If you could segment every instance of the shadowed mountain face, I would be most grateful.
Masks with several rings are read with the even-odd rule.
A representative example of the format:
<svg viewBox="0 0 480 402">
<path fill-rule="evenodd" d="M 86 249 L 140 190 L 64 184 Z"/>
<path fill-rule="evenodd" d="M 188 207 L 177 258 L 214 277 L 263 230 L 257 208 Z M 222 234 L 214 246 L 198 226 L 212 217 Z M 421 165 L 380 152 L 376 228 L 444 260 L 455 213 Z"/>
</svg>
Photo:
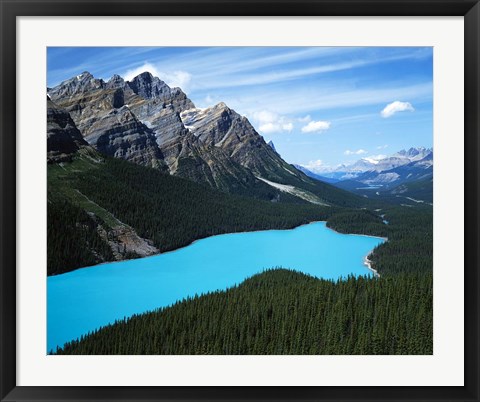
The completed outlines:
<svg viewBox="0 0 480 402">
<path fill-rule="evenodd" d="M 75 125 L 69 114 L 66 110 L 60 108 L 47 98 L 47 158 L 48 162 L 59 162 L 71 160 L 71 155 L 81 148 L 80 147 L 88 145 L 88 143 L 83 139 L 82 135 Z"/>
<path fill-rule="evenodd" d="M 140 74 L 128 82 L 116 74 L 107 82 L 95 78 L 87 71 L 47 90 L 51 100 L 68 112 L 85 140 L 102 153 L 142 165 L 166 170 L 171 173 L 227 192 L 252 196 L 273 201 L 282 201 L 329 203 L 338 196 L 343 199 L 346 195 L 338 189 L 318 187 L 318 182 L 306 176 L 284 160 L 256 131 L 246 117 L 240 115 L 223 103 L 207 109 L 198 109 L 180 88 L 171 88 L 163 81 L 147 72 Z M 324 198 L 324 189 L 328 195 Z"/>
</svg>

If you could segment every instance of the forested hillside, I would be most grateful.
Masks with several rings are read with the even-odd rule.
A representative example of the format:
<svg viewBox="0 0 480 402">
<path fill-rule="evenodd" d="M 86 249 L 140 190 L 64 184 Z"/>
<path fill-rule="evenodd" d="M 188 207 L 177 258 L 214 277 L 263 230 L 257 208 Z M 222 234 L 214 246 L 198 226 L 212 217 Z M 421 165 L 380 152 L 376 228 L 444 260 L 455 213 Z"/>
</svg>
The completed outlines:
<svg viewBox="0 0 480 402">
<path fill-rule="evenodd" d="M 254 276 L 241 284 L 224 292 L 216 292 L 177 303 L 172 307 L 134 317 L 106 327 L 77 341 L 69 343 L 56 353 L 63 354 L 363 354 L 431 354 L 433 346 L 432 317 L 432 275 L 402 275 L 382 279 L 350 278 L 336 282 L 318 279 L 301 273 L 283 269 L 276 269 Z"/>
<path fill-rule="evenodd" d="M 414 273 L 431 274 L 433 263 L 433 214 L 432 207 L 421 205 L 414 207 L 395 206 L 381 203 L 381 209 L 367 210 L 345 210 L 337 213 L 328 218 L 327 225 L 337 231 L 344 233 L 353 233 L 386 237 L 388 241 L 375 248 L 371 257 L 375 269 L 379 271 L 382 276 L 403 273 Z M 384 218 L 389 224 L 383 223 Z"/>
<path fill-rule="evenodd" d="M 375 269 L 380 273 L 380 278 L 368 277 L 349 278 L 335 282 L 314 278 L 300 273 L 282 269 L 277 269 L 252 277 L 237 287 L 185 300 L 171 307 L 133 317 L 102 329 L 69 344 L 56 352 L 68 354 L 431 354 L 433 349 L 432 277 L 432 210 L 428 207 L 411 208 L 383 205 L 383 209 L 338 211 L 329 217 L 327 224 L 340 232 L 387 236 L 389 240 L 376 248 L 370 258 Z M 388 218 L 388 225 L 381 221 Z"/>
<path fill-rule="evenodd" d="M 171 250 L 188 245 L 194 240 L 217 234 L 256 230 L 287 229 L 313 221 L 325 220 L 338 209 L 334 207 L 313 205 L 291 196 L 293 203 L 277 203 L 226 194 L 188 180 L 166 174 L 158 170 L 107 157 L 101 157 L 93 151 L 84 150 L 74 158 L 72 163 L 54 164 L 48 166 L 48 207 L 49 220 L 48 241 L 48 274 L 56 274 L 114 259 L 108 244 L 115 243 L 119 249 L 116 259 L 139 257 L 139 251 L 127 249 L 131 242 L 119 237 L 117 233 L 128 230 L 143 241 L 140 245 L 151 244 L 160 252 Z"/>
</svg>

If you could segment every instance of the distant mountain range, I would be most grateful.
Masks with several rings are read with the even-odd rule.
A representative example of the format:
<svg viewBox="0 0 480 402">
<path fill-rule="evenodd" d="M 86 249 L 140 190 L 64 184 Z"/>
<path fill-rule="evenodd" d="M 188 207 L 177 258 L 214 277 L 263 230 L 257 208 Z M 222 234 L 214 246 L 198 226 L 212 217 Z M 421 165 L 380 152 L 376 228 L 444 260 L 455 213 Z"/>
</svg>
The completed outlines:
<svg viewBox="0 0 480 402">
<path fill-rule="evenodd" d="M 336 183 L 340 180 L 334 178 L 323 176 L 315 173 L 308 169 L 303 166 L 297 164 L 293 164 L 293 166 L 304 173 L 308 176 L 317 180 L 332 184 Z"/>
<path fill-rule="evenodd" d="M 372 189 L 377 193 L 389 193 L 400 186 L 403 191 L 397 191 L 397 195 L 407 196 L 410 189 L 418 189 L 416 185 L 410 186 L 406 184 L 419 181 L 424 185 L 430 182 L 430 191 L 422 190 L 422 196 L 431 203 L 433 191 L 433 149 L 420 147 L 399 151 L 392 155 L 379 159 L 363 158 L 350 165 L 341 165 L 333 169 L 325 170 L 320 174 L 311 171 L 304 167 L 295 165 L 308 176 L 334 185 L 340 188 L 363 195 L 371 195 Z"/>
<path fill-rule="evenodd" d="M 274 201 L 305 202 L 327 205 L 356 205 L 360 202 L 349 193 L 309 177 L 282 159 L 272 143 L 268 145 L 247 119 L 231 109 L 223 102 L 206 109 L 197 108 L 180 88 L 171 88 L 164 82 L 147 71 L 127 82 L 117 74 L 107 81 L 96 78 L 87 71 L 67 80 L 52 88 L 47 88 L 47 96 L 49 120 L 48 145 L 48 158 L 51 163 L 66 160 L 80 147 L 88 145 L 103 154 L 159 170 L 200 183 L 225 192 Z"/>
</svg>

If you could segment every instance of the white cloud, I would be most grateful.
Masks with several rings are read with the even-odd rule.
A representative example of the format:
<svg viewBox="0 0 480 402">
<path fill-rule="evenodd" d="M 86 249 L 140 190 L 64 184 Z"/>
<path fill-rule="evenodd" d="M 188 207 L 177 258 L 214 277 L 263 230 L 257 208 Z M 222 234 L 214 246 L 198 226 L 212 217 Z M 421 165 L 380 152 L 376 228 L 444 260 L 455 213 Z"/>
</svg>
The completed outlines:
<svg viewBox="0 0 480 402">
<path fill-rule="evenodd" d="M 278 114 L 272 112 L 267 110 L 261 110 L 263 111 L 258 111 L 253 113 L 253 118 L 257 121 L 261 123 L 270 123 L 275 121 L 279 118 Z"/>
<path fill-rule="evenodd" d="M 266 123 L 259 126 L 258 129 L 261 133 L 268 134 L 276 132 L 281 131 L 281 130 L 280 126 L 273 123 Z"/>
<path fill-rule="evenodd" d="M 385 149 L 389 146 L 386 144 L 384 145 L 375 147 L 377 148 L 375 149 L 380 149 L 378 150 L 382 149 Z"/>
<path fill-rule="evenodd" d="M 311 161 L 306 164 L 304 164 L 300 165 L 315 173 L 319 174 L 331 172 L 336 170 L 340 165 L 335 166 L 327 165 L 329 164 L 324 164 L 322 160 L 313 160 L 315 161 Z"/>
<path fill-rule="evenodd" d="M 122 74 L 122 76 L 125 80 L 130 81 L 136 76 L 144 72 L 150 72 L 154 76 L 159 78 L 166 83 L 171 87 L 180 87 L 185 93 L 189 90 L 192 78 L 191 74 L 185 71 L 179 70 L 167 72 L 165 71 L 161 71 L 154 65 L 150 63 L 146 62 L 142 66 L 129 70 Z"/>
<path fill-rule="evenodd" d="M 325 130 L 329 129 L 331 123 L 327 121 L 310 121 L 307 125 L 303 126 L 301 130 L 304 133 L 309 133 L 325 131 Z"/>
<path fill-rule="evenodd" d="M 405 111 L 409 111 L 413 112 L 415 110 L 412 105 L 408 102 L 394 101 L 386 106 L 381 112 L 382 117 L 387 118 L 388 118 L 394 115 L 395 113 Z"/>
<path fill-rule="evenodd" d="M 312 171 L 317 171 L 325 167 L 322 161 L 323 160 L 317 160 L 315 161 L 310 161 L 308 164 L 304 165 L 303 166 Z"/>
<path fill-rule="evenodd" d="M 180 87 L 184 92 L 188 91 L 192 76 L 191 74 L 185 71 L 174 71 L 169 73 L 160 73 L 159 77 L 164 81 L 171 87 Z"/>
<path fill-rule="evenodd" d="M 287 117 L 279 115 L 273 112 L 266 110 L 262 110 L 253 113 L 252 118 L 258 127 L 258 131 L 261 133 L 266 134 L 282 132 L 291 132 L 294 128 L 293 124 Z"/>
<path fill-rule="evenodd" d="M 343 153 L 346 155 L 359 155 L 368 153 L 367 151 L 362 149 L 359 149 L 355 151 L 347 150 Z"/>
</svg>

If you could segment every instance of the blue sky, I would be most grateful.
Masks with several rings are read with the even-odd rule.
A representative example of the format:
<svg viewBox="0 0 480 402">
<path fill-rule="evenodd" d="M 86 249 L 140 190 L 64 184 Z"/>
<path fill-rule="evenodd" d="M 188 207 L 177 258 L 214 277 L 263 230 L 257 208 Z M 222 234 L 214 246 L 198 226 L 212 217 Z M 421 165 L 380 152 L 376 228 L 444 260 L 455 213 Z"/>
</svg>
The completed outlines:
<svg viewBox="0 0 480 402">
<path fill-rule="evenodd" d="M 265 139 L 273 141 L 278 151 L 288 162 L 306 165 L 317 171 L 342 163 L 351 163 L 362 157 L 373 158 L 394 153 L 400 149 L 418 146 L 432 147 L 433 137 L 433 48 L 415 47 L 211 47 L 146 48 L 142 47 L 89 47 L 61 48 L 47 48 L 47 86 L 53 86 L 84 71 L 88 71 L 96 77 L 108 80 L 115 73 L 129 80 L 142 71 L 150 71 L 171 86 L 180 86 L 197 107 L 208 107 L 224 101 L 229 107 L 246 116 Z"/>
</svg>

